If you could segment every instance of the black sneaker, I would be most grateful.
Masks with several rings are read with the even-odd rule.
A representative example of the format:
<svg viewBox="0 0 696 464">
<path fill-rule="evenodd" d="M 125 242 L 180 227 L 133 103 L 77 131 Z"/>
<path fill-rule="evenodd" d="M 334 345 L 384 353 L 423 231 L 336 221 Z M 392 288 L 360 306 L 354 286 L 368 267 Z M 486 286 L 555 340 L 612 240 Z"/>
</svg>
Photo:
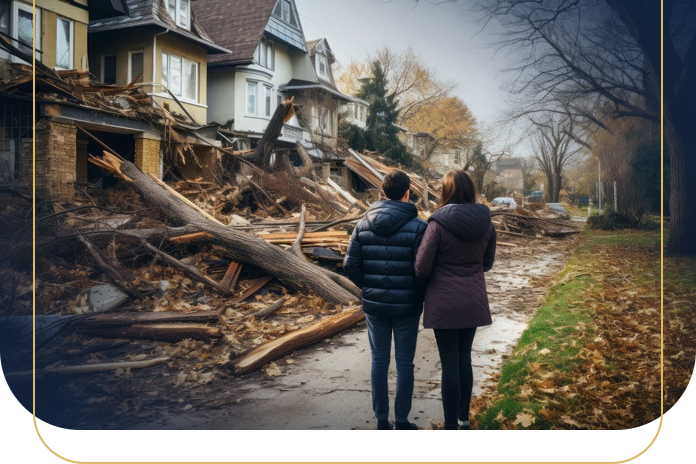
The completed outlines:
<svg viewBox="0 0 696 464">
<path fill-rule="evenodd" d="M 391 422 L 387 419 L 383 420 L 378 420 L 378 429 L 376 430 L 393 430 L 393 426 Z"/>
<path fill-rule="evenodd" d="M 419 430 L 418 426 L 415 424 L 407 421 L 405 422 L 400 422 L 396 421 L 395 424 L 395 429 L 398 430 Z"/>
</svg>

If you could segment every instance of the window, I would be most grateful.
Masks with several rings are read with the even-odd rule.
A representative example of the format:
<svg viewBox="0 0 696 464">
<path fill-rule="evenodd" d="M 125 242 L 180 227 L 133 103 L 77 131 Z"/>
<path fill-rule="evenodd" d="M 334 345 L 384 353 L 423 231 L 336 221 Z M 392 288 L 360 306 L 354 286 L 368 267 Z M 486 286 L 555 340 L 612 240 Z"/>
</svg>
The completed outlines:
<svg viewBox="0 0 696 464">
<path fill-rule="evenodd" d="M 190 0 L 166 0 L 167 4 L 167 9 L 170 15 L 175 22 L 177 26 L 181 27 L 185 29 L 190 29 Z"/>
<path fill-rule="evenodd" d="M 56 58 L 56 68 L 65 69 L 73 69 L 74 37 L 74 22 L 69 20 L 58 17 L 57 22 Z"/>
<path fill-rule="evenodd" d="M 284 21 L 289 22 L 290 22 L 290 3 L 284 0 L 282 1 L 281 2 L 281 17 Z"/>
<path fill-rule="evenodd" d="M 15 39 L 12 43 L 25 53 L 32 55 L 34 17 L 31 4 L 18 1 L 11 2 L 0 1 L 0 32 Z M 37 40 L 36 47 L 36 57 L 37 61 L 42 61 L 41 42 L 41 9 L 36 7 L 36 34 Z M 10 59 L 14 62 L 26 63 L 19 58 L 12 56 L 4 50 L 0 50 L 0 58 Z"/>
<path fill-rule="evenodd" d="M 134 79 L 140 75 L 138 82 L 143 82 L 144 62 L 144 53 L 141 51 L 133 52 L 132 50 L 129 54 L 129 82 L 133 82 Z"/>
<path fill-rule="evenodd" d="M 460 150 L 455 150 L 454 157 L 454 163 L 458 165 L 462 164 L 462 151 Z"/>
<path fill-rule="evenodd" d="M 102 82 L 106 84 L 116 84 L 116 67 L 117 59 L 116 55 L 107 55 L 102 57 Z"/>
<path fill-rule="evenodd" d="M 277 106 L 278 106 L 282 105 L 284 100 L 282 95 L 279 91 L 277 94 Z"/>
<path fill-rule="evenodd" d="M 265 116 L 270 118 L 272 114 L 272 87 L 266 86 L 264 86 L 264 114 Z"/>
<path fill-rule="evenodd" d="M 198 63 L 167 53 L 162 53 L 162 84 L 176 96 L 191 101 L 197 101 L 198 97 Z"/>
<path fill-rule="evenodd" d="M 333 111 L 326 109 L 322 110 L 322 115 L 320 121 L 320 128 L 323 133 L 330 136 L 334 136 L 334 124 Z"/>
<path fill-rule="evenodd" d="M 326 56 L 322 54 L 317 54 L 316 59 L 317 73 L 319 77 L 325 80 L 329 80 L 328 61 Z"/>
<path fill-rule="evenodd" d="M 255 53 L 255 59 L 258 64 L 267 68 L 273 70 L 274 68 L 275 47 L 273 42 L 269 40 L 265 37 L 263 37 Z"/>
<path fill-rule="evenodd" d="M 246 111 L 248 115 L 256 115 L 256 100 L 257 82 L 247 82 L 247 109 Z"/>
</svg>

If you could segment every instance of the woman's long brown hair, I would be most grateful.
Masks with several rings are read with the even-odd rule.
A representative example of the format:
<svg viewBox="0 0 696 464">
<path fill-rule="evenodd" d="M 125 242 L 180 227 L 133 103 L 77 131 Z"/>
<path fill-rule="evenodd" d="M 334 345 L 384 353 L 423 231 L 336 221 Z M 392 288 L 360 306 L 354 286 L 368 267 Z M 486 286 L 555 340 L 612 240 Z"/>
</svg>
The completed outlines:
<svg viewBox="0 0 696 464">
<path fill-rule="evenodd" d="M 441 203 L 437 208 L 441 208 L 449 204 L 478 203 L 478 195 L 475 184 L 468 173 L 460 169 L 448 171 L 443 178 L 442 183 Z"/>
</svg>

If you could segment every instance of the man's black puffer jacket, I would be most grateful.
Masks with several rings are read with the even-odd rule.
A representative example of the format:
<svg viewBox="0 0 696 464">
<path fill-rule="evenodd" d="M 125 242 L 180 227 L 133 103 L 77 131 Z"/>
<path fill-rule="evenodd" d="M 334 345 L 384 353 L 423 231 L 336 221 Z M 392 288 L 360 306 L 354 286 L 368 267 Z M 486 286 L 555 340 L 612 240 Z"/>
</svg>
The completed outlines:
<svg viewBox="0 0 696 464">
<path fill-rule="evenodd" d="M 358 223 L 353 233 L 344 261 L 344 269 L 349 278 L 362 289 L 363 301 L 363 308 L 366 314 L 387 317 L 399 317 L 420 315 L 422 308 L 424 283 L 415 276 L 414 264 L 419 247 L 427 226 L 426 222 L 418 218 L 416 205 L 404 202 L 387 200 L 374 203 L 369 209 L 365 218 Z"/>
</svg>

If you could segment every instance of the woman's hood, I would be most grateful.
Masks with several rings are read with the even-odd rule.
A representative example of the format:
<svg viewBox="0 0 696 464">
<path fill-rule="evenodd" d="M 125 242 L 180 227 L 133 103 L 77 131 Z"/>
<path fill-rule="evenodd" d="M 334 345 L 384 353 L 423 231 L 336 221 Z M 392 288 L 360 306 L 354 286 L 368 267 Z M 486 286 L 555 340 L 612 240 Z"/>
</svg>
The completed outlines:
<svg viewBox="0 0 696 464">
<path fill-rule="evenodd" d="M 445 228 L 458 238 L 465 241 L 475 241 L 480 239 L 486 234 L 490 227 L 491 221 L 490 209 L 486 205 L 480 204 L 451 204 L 443 207 L 432 214 L 428 221 L 435 221 Z"/>
</svg>

